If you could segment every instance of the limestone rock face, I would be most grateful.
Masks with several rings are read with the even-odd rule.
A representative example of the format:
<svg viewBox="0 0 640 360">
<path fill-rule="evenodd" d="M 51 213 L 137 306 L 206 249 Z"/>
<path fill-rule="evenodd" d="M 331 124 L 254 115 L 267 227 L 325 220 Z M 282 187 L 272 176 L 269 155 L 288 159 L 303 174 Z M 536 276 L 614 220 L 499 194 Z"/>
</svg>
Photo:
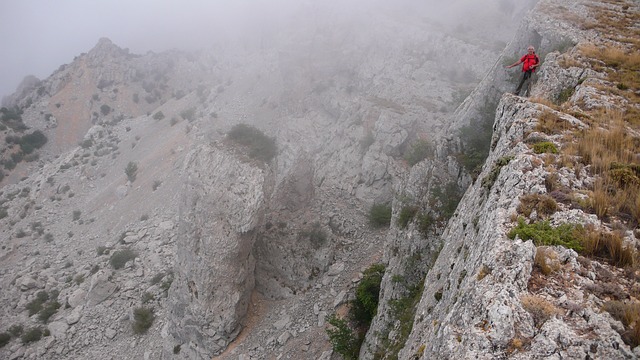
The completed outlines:
<svg viewBox="0 0 640 360">
<path fill-rule="evenodd" d="M 264 170 L 252 163 L 207 145 L 202 145 L 191 152 L 185 162 L 185 180 L 180 208 L 181 218 L 177 243 L 176 270 L 175 279 L 169 295 L 169 307 L 168 332 L 172 340 L 171 348 L 176 344 L 182 344 L 182 351 L 192 358 L 208 358 L 223 349 L 240 329 L 240 322 L 246 313 L 248 300 L 254 285 L 254 273 L 255 261 L 251 253 L 254 240 L 253 229 L 261 219 L 264 201 L 263 187 L 265 180 Z"/>
</svg>

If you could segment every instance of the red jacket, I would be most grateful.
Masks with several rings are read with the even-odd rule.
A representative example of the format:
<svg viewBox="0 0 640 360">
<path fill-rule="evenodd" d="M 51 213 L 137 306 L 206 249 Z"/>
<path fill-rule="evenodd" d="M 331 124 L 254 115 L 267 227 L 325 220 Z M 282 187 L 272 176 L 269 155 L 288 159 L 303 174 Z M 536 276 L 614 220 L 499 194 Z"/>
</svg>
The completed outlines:
<svg viewBox="0 0 640 360">
<path fill-rule="evenodd" d="M 519 61 L 523 63 L 522 72 L 526 72 L 526 71 L 530 70 L 535 73 L 535 68 L 531 67 L 539 63 L 539 58 L 535 53 L 533 54 L 527 54 L 523 56 Z"/>
</svg>

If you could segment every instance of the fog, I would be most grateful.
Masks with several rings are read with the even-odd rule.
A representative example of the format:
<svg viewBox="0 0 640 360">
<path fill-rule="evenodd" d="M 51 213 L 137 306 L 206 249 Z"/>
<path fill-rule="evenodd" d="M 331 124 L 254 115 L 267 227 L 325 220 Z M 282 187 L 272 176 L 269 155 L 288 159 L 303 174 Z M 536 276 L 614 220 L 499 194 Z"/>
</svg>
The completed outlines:
<svg viewBox="0 0 640 360">
<path fill-rule="evenodd" d="M 368 26 L 375 26 L 375 14 L 392 14 L 403 17 L 408 21 L 429 18 L 444 27 L 464 26 L 471 27 L 488 20 L 482 17 L 486 13 L 501 13 L 505 22 L 512 22 L 516 0 L 489 0 L 480 2 L 469 0 L 457 0 L 445 2 L 432 0 L 397 0 L 392 2 L 379 0 L 329 0 L 325 1 L 297 0 L 137 0 L 133 1 L 115 0 L 90 1 L 82 0 L 5 0 L 0 3 L 0 44 L 2 51 L 0 66 L 0 97 L 11 94 L 26 75 L 34 75 L 43 80 L 62 64 L 70 63 L 74 57 L 91 49 L 101 37 L 107 37 L 117 45 L 134 53 L 158 52 L 170 49 L 193 50 L 208 47 L 215 44 L 231 44 L 246 36 L 289 33 L 294 34 L 300 25 L 331 24 L 321 17 L 334 17 L 343 21 L 352 21 L 364 25 L 359 30 L 366 35 Z"/>
</svg>

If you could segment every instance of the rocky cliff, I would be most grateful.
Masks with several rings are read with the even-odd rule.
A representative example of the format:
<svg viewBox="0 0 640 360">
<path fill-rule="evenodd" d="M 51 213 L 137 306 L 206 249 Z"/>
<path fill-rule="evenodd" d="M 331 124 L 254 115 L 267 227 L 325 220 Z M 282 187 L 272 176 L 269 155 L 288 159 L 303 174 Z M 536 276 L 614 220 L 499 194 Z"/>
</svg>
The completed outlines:
<svg viewBox="0 0 640 360">
<path fill-rule="evenodd" d="M 528 16 L 492 70 L 456 112 L 451 134 L 486 118 L 486 104 L 496 104 L 489 155 L 480 172 L 471 179 L 459 175 L 448 178 L 466 191 L 441 236 L 418 237 L 419 219 L 410 222 L 405 230 L 393 226 L 387 238 L 385 253 L 389 265 L 383 279 L 379 309 L 361 352 L 361 358 L 433 359 L 494 358 L 637 358 L 638 343 L 631 334 L 640 327 L 635 317 L 621 318 L 617 311 L 638 306 L 635 294 L 637 245 L 637 194 L 632 190 L 630 207 L 607 202 L 604 210 L 598 210 L 598 183 L 612 174 L 597 170 L 593 153 L 585 161 L 586 151 L 575 147 L 597 147 L 583 142 L 588 131 L 620 131 L 610 124 L 618 119 L 625 133 L 635 134 L 638 107 L 637 89 L 621 93 L 618 73 L 637 71 L 637 64 L 617 65 L 605 51 L 629 55 L 637 51 L 637 42 L 620 41 L 618 33 L 637 34 L 637 4 L 623 2 L 607 4 L 584 1 L 561 2 L 540 1 Z M 513 63 L 517 49 L 534 44 L 544 63 L 532 87 L 530 100 L 508 94 L 514 85 L 504 66 Z M 394 215 L 407 205 L 406 198 L 421 200 L 424 208 L 438 201 L 413 195 L 428 192 L 433 173 L 447 173 L 428 163 L 402 186 L 402 198 L 394 199 Z M 549 239 L 557 228 L 581 228 L 573 245 Z M 619 146 L 632 155 L 624 160 L 637 165 L 637 148 L 622 140 L 623 145 L 611 145 L 607 151 L 616 152 Z M 610 184 L 609 193 L 626 192 L 627 183 Z M 424 281 L 409 280 L 416 272 L 426 274 Z M 449 158 L 456 155 L 458 147 L 449 145 Z M 540 150 L 540 143 L 552 144 L 552 150 Z M 415 258 L 421 259 L 422 268 L 415 269 Z M 627 260 L 621 260 L 615 252 L 623 253 Z M 602 292 L 603 285 L 614 292 Z M 583 206 L 571 199 L 581 198 Z"/>
</svg>

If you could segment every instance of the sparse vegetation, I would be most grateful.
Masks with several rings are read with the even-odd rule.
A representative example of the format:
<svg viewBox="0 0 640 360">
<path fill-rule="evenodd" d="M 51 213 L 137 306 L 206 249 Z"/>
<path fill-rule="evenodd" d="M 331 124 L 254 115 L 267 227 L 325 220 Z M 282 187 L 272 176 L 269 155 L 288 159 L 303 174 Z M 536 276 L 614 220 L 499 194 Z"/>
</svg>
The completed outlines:
<svg viewBox="0 0 640 360">
<path fill-rule="evenodd" d="M 493 131 L 493 125 L 498 99 L 488 99 L 480 110 L 478 116 L 472 120 L 468 126 L 463 127 L 460 131 L 460 137 L 464 145 L 464 150 L 458 157 L 459 161 L 472 176 L 474 179 L 478 176 L 485 161 L 489 153 L 490 144 Z"/>
<path fill-rule="evenodd" d="M 276 156 L 277 150 L 275 139 L 267 136 L 261 131 L 255 127 L 244 124 L 237 124 L 232 128 L 228 134 L 229 138 L 235 142 L 247 148 L 248 148 L 250 157 L 261 161 L 268 162 Z"/>
<path fill-rule="evenodd" d="M 497 160 L 495 164 L 494 164 L 490 173 L 483 178 L 481 183 L 484 188 L 488 190 L 492 188 L 500 173 L 501 169 L 509 163 L 513 158 L 513 156 L 506 156 Z"/>
<path fill-rule="evenodd" d="M 328 334 L 330 342 L 334 351 L 342 356 L 346 360 L 356 360 L 358 356 L 364 337 L 351 329 L 346 319 L 340 318 L 336 314 L 332 314 L 327 317 L 327 321 L 332 327 L 326 329 L 326 333 Z"/>
</svg>

